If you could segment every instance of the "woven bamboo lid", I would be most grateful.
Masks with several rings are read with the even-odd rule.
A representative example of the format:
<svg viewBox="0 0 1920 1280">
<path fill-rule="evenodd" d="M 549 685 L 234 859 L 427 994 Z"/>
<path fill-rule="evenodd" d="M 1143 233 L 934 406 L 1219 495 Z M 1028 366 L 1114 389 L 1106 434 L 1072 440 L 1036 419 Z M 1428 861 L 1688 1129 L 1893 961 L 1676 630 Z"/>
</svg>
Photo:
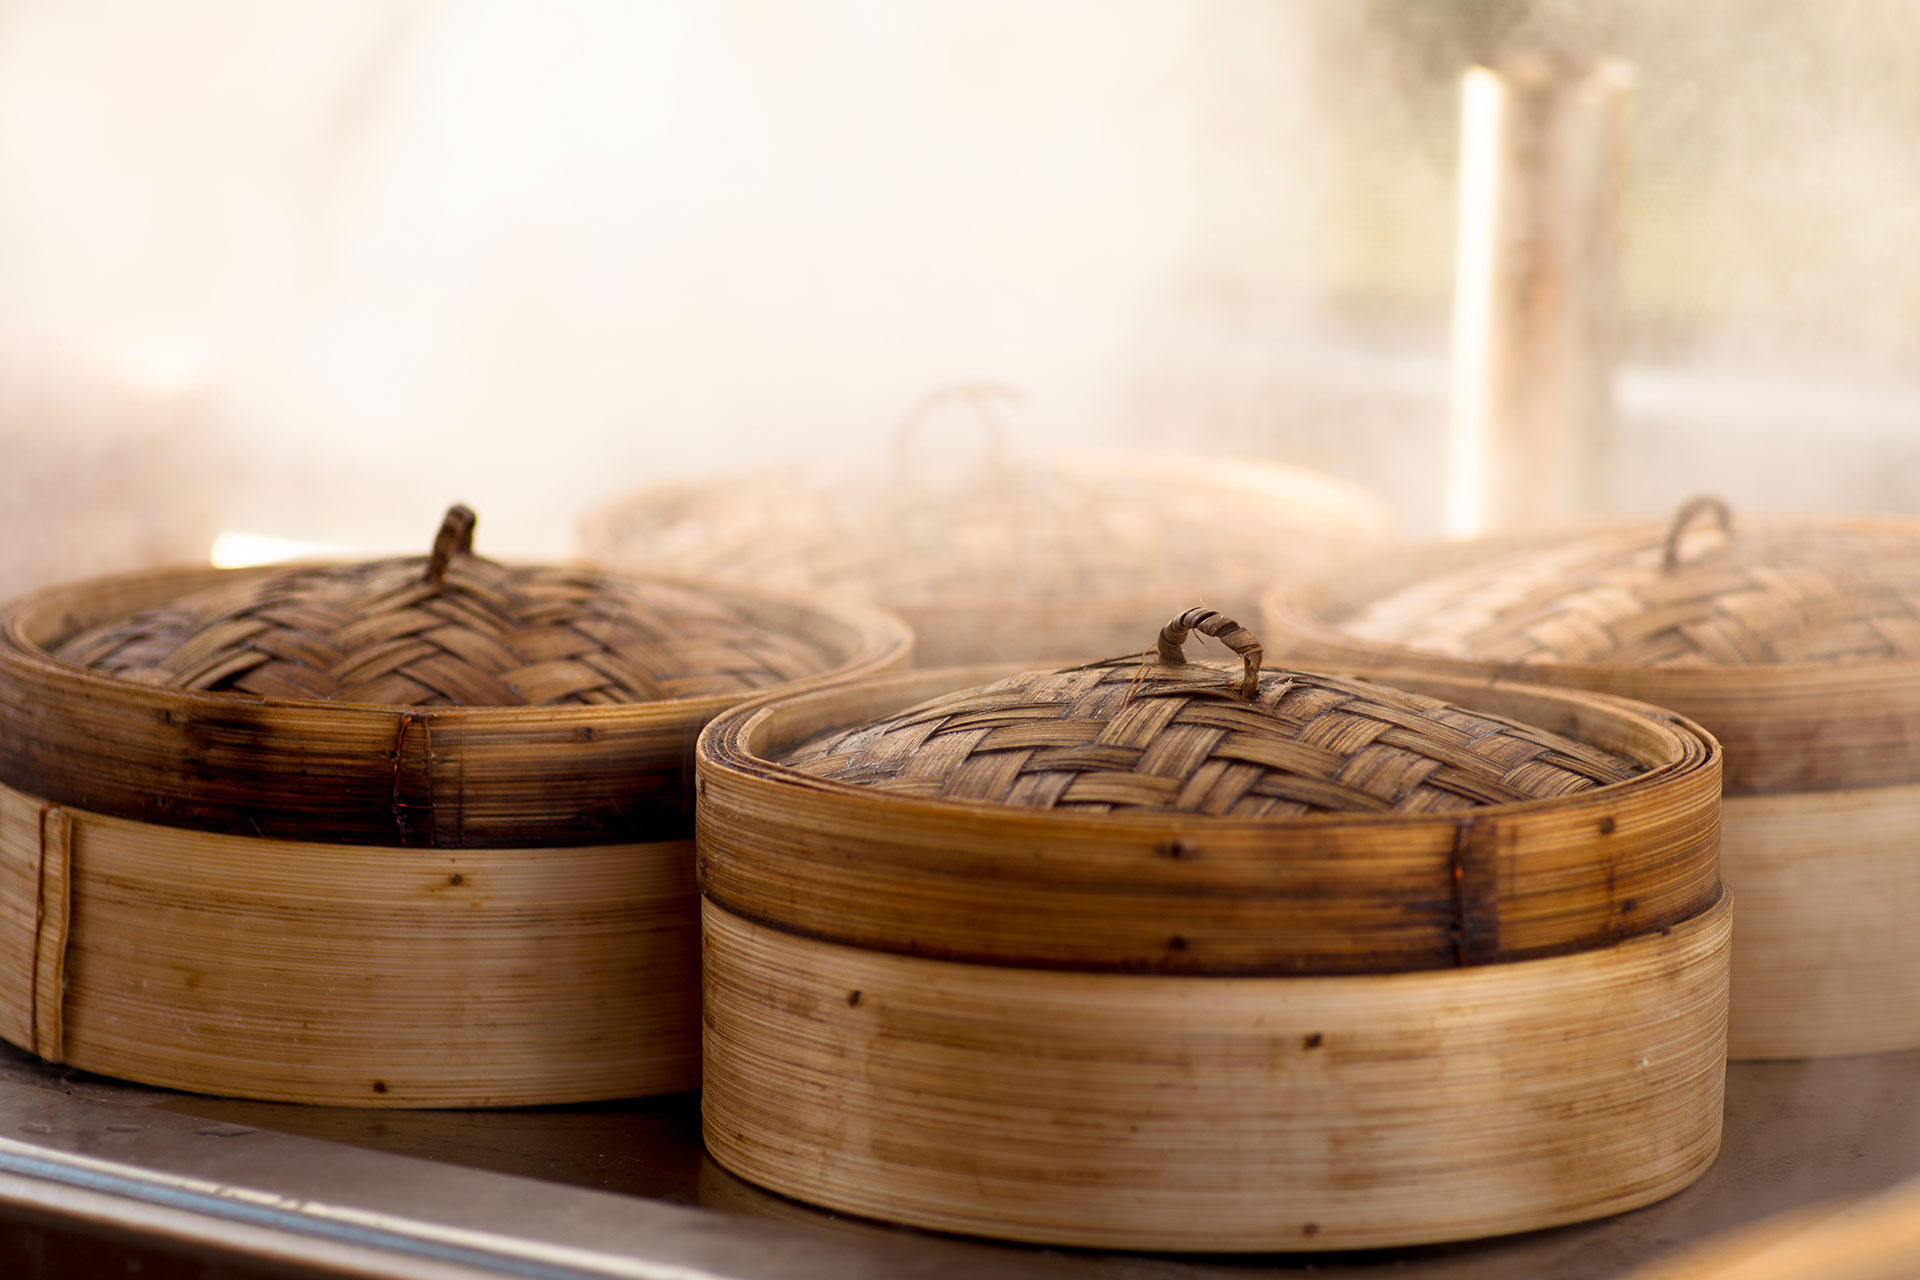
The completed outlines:
<svg viewBox="0 0 1920 1280">
<path fill-rule="evenodd" d="M 782 585 L 861 591 L 905 604 L 936 604 L 952 596 L 1080 596 L 1134 586 L 1142 577 L 1228 580 L 1342 541 L 1376 539 L 1389 524 L 1373 500 L 1332 480 L 1286 469 L 1215 461 L 1210 468 L 1177 459 L 1090 455 L 1026 459 L 938 474 L 818 464 L 738 475 L 706 491 L 687 486 L 640 495 L 604 512 L 588 532 L 589 548 L 613 561 L 688 568 Z M 1282 546 L 1265 545 L 1250 529 L 1294 539 Z"/>
<path fill-rule="evenodd" d="M 1684 505 L 1664 533 L 1648 525 L 1546 548 L 1528 548 L 1422 582 L 1368 603 L 1344 621 L 1357 636 L 1466 656 L 1509 662 L 1614 663 L 1624 665 L 1732 665 L 1920 660 L 1920 539 L 1913 530 L 1851 526 L 1735 524 L 1725 504 L 1708 497 Z"/>
<path fill-rule="evenodd" d="M 1272 592 L 1263 607 L 1277 646 L 1292 660 L 1348 670 L 1401 669 L 1473 671 L 1594 689 L 1668 706 L 1704 723 L 1726 745 L 1729 794 L 1860 787 L 1920 779 L 1920 522 L 1901 518 L 1735 519 L 1719 500 L 1688 502 L 1669 523 L 1409 548 L 1350 567 L 1338 578 Z"/>
<path fill-rule="evenodd" d="M 1061 671 L 943 670 L 759 699 L 718 717 L 700 739 L 697 837 L 702 892 L 728 912 L 816 938 L 926 957 L 1037 967 L 1225 974 L 1379 972 L 1483 963 L 1598 946 L 1690 918 L 1718 894 L 1719 750 L 1696 728 L 1664 712 L 1585 693 L 1416 676 L 1407 690 L 1297 671 L 1262 672 L 1259 641 L 1214 610 L 1193 609 L 1168 624 L 1153 650 Z M 1183 657 L 1191 631 L 1221 637 L 1242 659 L 1235 667 Z"/>
<path fill-rule="evenodd" d="M 53 657 L 131 681 L 174 688 L 399 706 L 521 706 L 626 703 L 748 691 L 822 672 L 834 664 L 828 648 L 804 634 L 776 626 L 739 605 L 681 584 L 618 578 L 585 568 L 500 564 L 472 554 L 475 515 L 462 505 L 449 510 L 430 556 L 293 569 L 227 583 L 80 631 L 53 647 Z"/>
<path fill-rule="evenodd" d="M 234 834 L 343 843 L 485 848 L 684 839 L 691 825 L 691 741 L 711 716 L 760 688 L 817 683 L 890 668 L 906 660 L 911 638 L 899 620 L 861 606 L 800 602 L 760 588 L 664 579 L 633 579 L 580 568 L 498 565 L 472 554 L 473 513 L 454 507 L 428 555 L 356 564 L 155 572 L 74 584 L 29 595 L 0 609 L 0 782 L 53 802 L 121 818 Z"/>
<path fill-rule="evenodd" d="M 989 385 L 960 387 L 931 396 L 901 426 L 889 455 L 862 461 L 824 461 L 732 474 L 709 483 L 660 486 L 628 495 L 594 512 L 582 525 L 582 547 L 592 560 L 622 568 L 697 573 L 792 589 L 841 591 L 901 612 L 916 629 L 918 658 L 927 665 L 1033 658 L 1060 661 L 1134 644 L 1140 616 L 1170 598 L 1204 599 L 1221 608 L 1251 608 L 1256 594 L 1281 567 L 1309 565 L 1385 540 L 1394 527 L 1393 515 L 1377 497 L 1332 477 L 1267 461 L 1098 452 L 1016 453 L 1007 448 L 999 415 L 1009 391 Z M 985 441 L 977 457 L 931 466 L 918 439 L 929 417 L 949 408 L 978 412 Z"/>
<path fill-rule="evenodd" d="M 827 734 L 792 751 L 782 762 L 803 773 L 921 798 L 990 802 L 1071 812 L 1162 812 L 1258 818 L 1327 813 L 1440 813 L 1575 793 L 1630 778 L 1643 770 L 1633 762 L 1546 730 L 1464 710 L 1435 699 L 1358 681 L 1298 672 L 1261 672 L 1262 647 L 1247 629 L 1213 611 L 1195 608 L 1164 627 L 1151 666 L 1134 654 L 1064 671 L 1031 672 L 928 702 L 872 724 Z M 1192 630 L 1217 637 L 1243 658 L 1237 682 L 1211 663 L 1188 663 L 1181 649 Z"/>
</svg>

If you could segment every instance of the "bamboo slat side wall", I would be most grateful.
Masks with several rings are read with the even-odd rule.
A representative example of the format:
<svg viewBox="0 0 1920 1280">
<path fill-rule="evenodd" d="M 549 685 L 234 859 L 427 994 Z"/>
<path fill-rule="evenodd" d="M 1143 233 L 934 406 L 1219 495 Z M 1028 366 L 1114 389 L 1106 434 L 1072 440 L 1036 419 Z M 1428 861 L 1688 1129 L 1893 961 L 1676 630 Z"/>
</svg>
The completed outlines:
<svg viewBox="0 0 1920 1280">
<path fill-rule="evenodd" d="M 1437 973 L 1252 979 L 1045 972 L 935 961 L 845 947 L 762 927 L 705 904 L 705 1139 L 718 1162 L 755 1183 L 835 1209 L 949 1231 L 1065 1245 L 1162 1250 L 1317 1250 L 1399 1245 L 1483 1236 L 1580 1220 L 1643 1205 L 1683 1187 L 1710 1166 L 1720 1142 L 1730 915 L 1724 898 L 1706 914 L 1672 929 L 1577 955 Z"/>
<path fill-rule="evenodd" d="M 147 822 L 232 834 L 359 844 L 455 848 L 498 848 L 682 839 L 691 832 L 690 766 L 693 740 L 707 719 L 742 699 L 729 695 L 614 706 L 486 708 L 409 708 L 259 698 L 149 686 L 118 680 L 50 659 L 45 646 L 82 627 L 188 593 L 220 578 L 220 570 L 191 570 L 109 579 L 32 595 L 0 613 L 0 783 L 77 808 Z M 806 632 L 836 655 L 835 669 L 789 687 L 802 688 L 904 664 L 911 640 L 902 623 L 859 607 L 814 608 L 746 591 L 736 601 L 772 625 Z"/>
<path fill-rule="evenodd" d="M 0 798 L 0 994 L 0 1038 L 30 1050 L 34 1047 L 34 1017 L 33 994 L 36 981 L 37 937 L 41 920 L 41 815 L 37 807 Z"/>
<path fill-rule="evenodd" d="M 1479 659 L 1360 637 L 1343 629 L 1342 620 L 1374 601 L 1422 582 L 1482 564 L 1518 549 L 1559 544 L 1537 535 L 1410 547 L 1348 566 L 1337 576 L 1277 587 L 1262 597 L 1262 635 L 1274 660 L 1308 668 L 1356 673 L 1415 671 L 1469 678 L 1520 680 L 1602 692 L 1668 708 L 1704 725 L 1726 749 L 1726 794 L 1742 795 L 1920 783 L 1920 663 L 1909 660 L 1666 666 L 1636 666 L 1616 663 Z M 1873 534 L 1882 521 L 1832 522 Z M 1570 543 L 1592 533 L 1570 532 L 1559 536 Z"/>
<path fill-rule="evenodd" d="M 1729 798 L 1723 805 L 1723 875 L 1738 900 L 1739 928 L 1732 969 L 1733 1005 L 1729 1052 L 1736 1059 L 1814 1057 L 1920 1048 L 1920 826 L 1920 785 L 1859 790 Z"/>
<path fill-rule="evenodd" d="M 572 1102 L 682 1090 L 698 1085 L 698 959 L 691 842 L 512 850 L 407 850 L 210 835 L 66 810 L 71 826 L 72 870 L 59 1060 L 74 1066 L 164 1087 L 283 1101 L 374 1106 L 501 1106 Z M 40 850 L 39 799 L 0 787 L 0 1036 L 45 1054 L 25 1017 L 34 999 L 23 938 Z"/>
<path fill-rule="evenodd" d="M 1326 815 L 1270 822 L 1175 814 L 1084 815 L 888 795 L 770 763 L 788 747 L 824 731 L 885 716 L 933 696 L 980 683 L 992 672 L 976 669 L 887 678 L 810 694 L 759 700 L 714 722 L 701 741 L 698 849 L 702 892 L 732 913 L 809 935 L 906 954 L 1034 967 L 1206 973 L 1371 972 L 1474 964 L 1602 944 L 1692 918 L 1718 896 L 1719 750 L 1695 728 L 1670 716 L 1594 695 L 1422 677 L 1383 682 L 1552 730 L 1637 761 L 1648 771 L 1630 782 L 1557 798 L 1442 815 Z"/>
</svg>

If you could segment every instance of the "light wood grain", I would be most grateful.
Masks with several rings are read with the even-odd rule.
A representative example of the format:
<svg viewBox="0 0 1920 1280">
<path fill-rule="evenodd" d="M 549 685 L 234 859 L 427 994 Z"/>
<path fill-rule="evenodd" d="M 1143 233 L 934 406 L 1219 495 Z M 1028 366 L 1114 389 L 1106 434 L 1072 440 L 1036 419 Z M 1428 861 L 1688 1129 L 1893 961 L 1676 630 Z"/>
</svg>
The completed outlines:
<svg viewBox="0 0 1920 1280">
<path fill-rule="evenodd" d="M 705 1132 L 712 1156 L 738 1175 L 782 1193 L 844 1211 L 955 1232 L 1084 1247 L 1211 1251 L 1344 1249 L 1460 1239 L 1572 1222 L 1649 1203 L 1688 1184 L 1712 1163 L 1720 1138 L 1730 915 L 1725 901 L 1676 928 L 1575 955 L 1443 972 L 1337 977 L 1223 978 L 1057 972 L 937 961 L 842 946 L 755 924 L 705 904 Z"/>
<path fill-rule="evenodd" d="M 34 989 L 37 978 L 41 932 L 42 858 L 40 814 L 22 803 L 0 803 L 0 1038 L 31 1050 L 35 1043 Z"/>
<path fill-rule="evenodd" d="M 71 856 L 64 945 L 35 963 L 36 894 L 43 892 L 42 800 L 0 787 L 0 1037 L 73 1066 L 164 1087 L 273 1100 L 371 1106 L 499 1106 L 572 1102 L 682 1090 L 698 1085 L 698 960 L 691 841 L 558 848 L 415 850 L 221 836 L 66 810 Z M 64 966 L 64 979 L 47 982 L 51 959 Z"/>
<path fill-rule="evenodd" d="M 1696 727 L 1664 713 L 1596 695 L 1419 674 L 1382 682 L 1544 728 L 1632 759 L 1646 771 L 1628 781 L 1583 792 L 1449 813 L 1318 814 L 1288 819 L 1227 818 L 1187 813 L 1078 813 L 921 798 L 810 775 L 777 760 L 786 748 L 825 730 L 871 721 L 937 695 L 974 686 L 1004 670 L 975 668 L 878 678 L 824 691 L 760 699 L 716 720 L 700 741 L 699 849 L 702 892 L 734 914 L 850 944 L 942 958 L 1049 967 L 1213 973 L 1374 972 L 1483 963 L 1597 945 L 1690 919 L 1717 897 L 1719 750 Z"/>
<path fill-rule="evenodd" d="M 1722 875 L 1739 900 L 1739 939 L 1733 958 L 1733 1009 L 1728 1048 L 1735 1059 L 1814 1057 L 1920 1048 L 1920 826 L 1920 786 L 1727 798 L 1723 805 Z"/>
</svg>

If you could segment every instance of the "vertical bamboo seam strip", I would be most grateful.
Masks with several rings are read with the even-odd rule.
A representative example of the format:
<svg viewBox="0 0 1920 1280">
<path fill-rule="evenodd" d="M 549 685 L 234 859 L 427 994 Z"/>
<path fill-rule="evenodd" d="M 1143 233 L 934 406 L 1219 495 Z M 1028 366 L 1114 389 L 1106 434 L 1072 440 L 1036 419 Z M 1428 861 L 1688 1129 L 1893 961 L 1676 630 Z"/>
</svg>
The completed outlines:
<svg viewBox="0 0 1920 1280">
<path fill-rule="evenodd" d="M 40 811 L 33 963 L 29 1002 L 33 1052 L 50 1061 L 61 1061 L 63 1050 L 65 971 L 71 904 L 72 820 L 65 810 L 53 805 L 43 805 Z"/>
<path fill-rule="evenodd" d="M 1625 1210 L 1671 1194 L 1706 1170 L 1719 1148 L 1723 1094 L 1730 915 L 1725 895 L 1711 910 L 1673 929 L 1574 955 L 1440 972 L 1326 977 L 1228 978 L 1017 970 L 866 951 L 757 925 L 705 903 L 705 1138 L 716 1161 L 751 1182 L 834 1209 L 948 1231 L 1067 1246 L 1191 1251 L 1326 1250 L 1430 1243 L 1545 1227 Z"/>
</svg>

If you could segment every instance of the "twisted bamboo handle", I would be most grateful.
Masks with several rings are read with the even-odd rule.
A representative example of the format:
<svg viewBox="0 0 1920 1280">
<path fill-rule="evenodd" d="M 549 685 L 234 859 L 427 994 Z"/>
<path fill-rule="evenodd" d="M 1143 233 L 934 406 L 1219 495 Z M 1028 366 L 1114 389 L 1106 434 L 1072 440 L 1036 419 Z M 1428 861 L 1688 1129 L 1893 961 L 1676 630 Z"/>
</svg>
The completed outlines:
<svg viewBox="0 0 1920 1280">
<path fill-rule="evenodd" d="M 477 517 L 471 509 L 463 504 L 454 504 L 447 511 L 435 537 L 423 578 L 425 582 L 437 584 L 443 581 L 452 558 L 455 554 L 471 554 Z"/>
<path fill-rule="evenodd" d="M 1704 514 L 1712 514 L 1723 534 L 1730 536 L 1732 519 L 1729 507 L 1722 499 L 1712 495 L 1702 495 L 1689 500 L 1679 508 L 1669 526 L 1663 545 L 1662 573 L 1673 573 L 1681 564 L 1679 546 L 1680 540 L 1686 528 Z"/>
<path fill-rule="evenodd" d="M 1243 659 L 1243 677 L 1237 692 L 1250 701 L 1255 697 L 1263 654 L 1262 645 L 1252 633 L 1236 621 L 1206 607 L 1196 607 L 1181 614 L 1163 627 L 1157 641 L 1158 661 L 1166 665 L 1183 665 L 1187 662 L 1182 649 L 1188 636 L 1193 630 L 1217 638 Z"/>
</svg>

